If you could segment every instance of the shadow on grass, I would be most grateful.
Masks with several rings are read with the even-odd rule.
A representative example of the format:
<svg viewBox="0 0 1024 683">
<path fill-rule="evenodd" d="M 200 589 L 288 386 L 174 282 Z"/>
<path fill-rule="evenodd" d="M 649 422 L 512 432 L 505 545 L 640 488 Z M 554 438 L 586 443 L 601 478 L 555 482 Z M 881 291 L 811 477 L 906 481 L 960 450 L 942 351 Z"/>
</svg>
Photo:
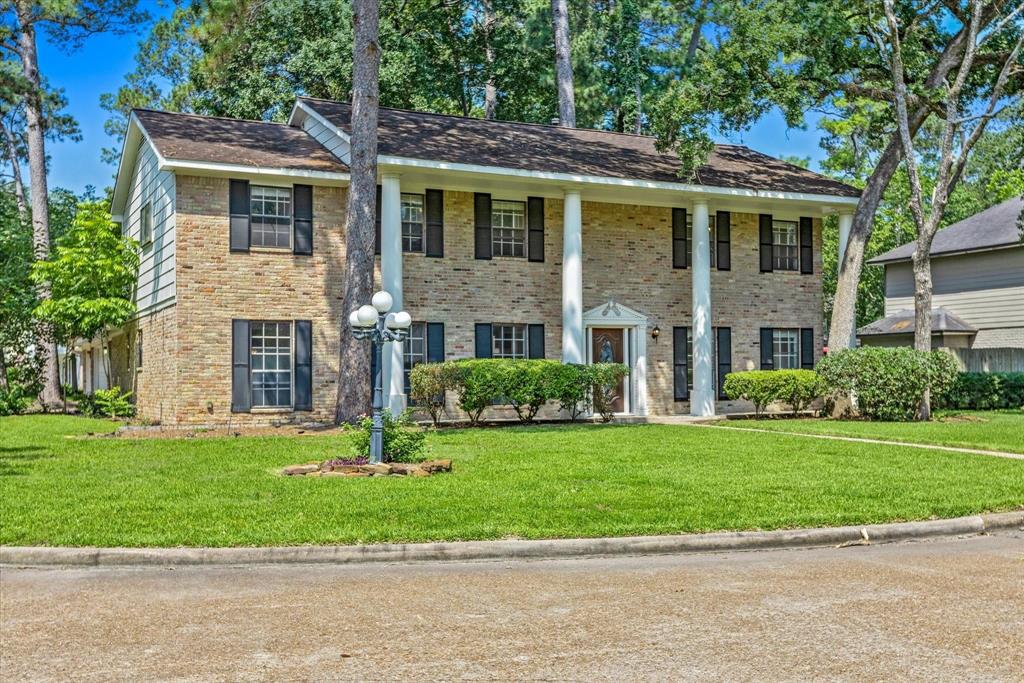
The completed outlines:
<svg viewBox="0 0 1024 683">
<path fill-rule="evenodd" d="M 32 461 L 53 457 L 44 448 L 36 446 L 10 447 L 0 445 L 0 476 L 14 476 L 26 474 L 29 470 L 28 463 Z"/>
</svg>

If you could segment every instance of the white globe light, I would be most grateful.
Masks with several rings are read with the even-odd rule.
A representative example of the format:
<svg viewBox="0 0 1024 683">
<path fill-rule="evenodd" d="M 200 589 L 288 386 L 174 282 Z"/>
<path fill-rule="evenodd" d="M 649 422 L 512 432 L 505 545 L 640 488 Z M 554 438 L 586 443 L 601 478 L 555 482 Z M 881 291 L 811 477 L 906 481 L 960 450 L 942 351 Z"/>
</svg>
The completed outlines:
<svg viewBox="0 0 1024 683">
<path fill-rule="evenodd" d="M 362 305 L 355 314 L 361 327 L 370 327 L 378 320 L 378 312 L 372 305 Z"/>
<path fill-rule="evenodd" d="M 371 302 L 373 307 L 380 313 L 387 313 L 391 308 L 393 304 L 393 298 L 387 291 L 379 291 L 373 295 Z"/>
<path fill-rule="evenodd" d="M 362 326 L 359 319 L 358 314 L 358 310 L 353 310 L 350 314 L 349 318 L 349 322 L 352 327 L 360 327 Z"/>
<path fill-rule="evenodd" d="M 412 320 L 410 314 L 404 311 L 399 312 L 394 314 L 393 323 L 393 327 L 399 329 L 404 329 L 410 327 Z"/>
</svg>

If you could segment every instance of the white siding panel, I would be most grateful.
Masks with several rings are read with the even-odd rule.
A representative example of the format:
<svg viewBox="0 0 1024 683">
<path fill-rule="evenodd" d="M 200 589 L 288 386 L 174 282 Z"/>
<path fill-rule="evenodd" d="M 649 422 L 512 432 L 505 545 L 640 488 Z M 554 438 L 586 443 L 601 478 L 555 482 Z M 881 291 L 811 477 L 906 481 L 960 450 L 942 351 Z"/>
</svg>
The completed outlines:
<svg viewBox="0 0 1024 683">
<path fill-rule="evenodd" d="M 344 163 L 348 164 L 350 160 L 350 149 L 348 144 L 333 130 L 325 126 L 313 116 L 307 116 L 303 122 L 303 129 L 308 133 L 329 151 L 336 156 Z"/>
<path fill-rule="evenodd" d="M 140 216 L 141 208 L 147 203 L 152 203 L 153 242 L 141 252 L 136 302 L 140 312 L 173 301 L 175 294 L 175 179 L 173 173 L 159 170 L 157 157 L 151 145 L 144 140 L 140 147 L 124 211 L 124 228 L 128 236 L 138 240 L 141 232 Z"/>
</svg>

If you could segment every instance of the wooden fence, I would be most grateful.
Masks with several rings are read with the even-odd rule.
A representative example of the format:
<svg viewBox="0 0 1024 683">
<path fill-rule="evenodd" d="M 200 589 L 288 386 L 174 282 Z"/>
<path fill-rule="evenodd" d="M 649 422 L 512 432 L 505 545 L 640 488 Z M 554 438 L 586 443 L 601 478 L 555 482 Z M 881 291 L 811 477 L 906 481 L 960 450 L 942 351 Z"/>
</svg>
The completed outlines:
<svg viewBox="0 0 1024 683">
<path fill-rule="evenodd" d="M 1024 348 L 967 349 L 963 348 L 950 349 L 954 354 L 962 370 L 969 372 L 1024 372 Z"/>
</svg>

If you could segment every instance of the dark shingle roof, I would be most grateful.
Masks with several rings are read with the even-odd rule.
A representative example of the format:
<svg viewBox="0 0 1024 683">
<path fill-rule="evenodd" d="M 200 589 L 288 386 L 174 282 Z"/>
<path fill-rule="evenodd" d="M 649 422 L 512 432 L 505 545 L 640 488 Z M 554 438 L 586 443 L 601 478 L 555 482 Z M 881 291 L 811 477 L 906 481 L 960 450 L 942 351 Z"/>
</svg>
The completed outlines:
<svg viewBox="0 0 1024 683">
<path fill-rule="evenodd" d="M 658 152 L 653 137 L 614 133 L 589 129 L 573 129 L 547 125 L 505 122 L 382 108 L 379 112 L 379 154 L 391 156 L 556 173 L 564 173 L 679 183 L 678 160 L 674 154 Z M 741 146 L 717 145 L 707 161 L 698 171 L 698 184 L 721 187 L 858 197 L 859 189 Z M 351 106 L 346 103 L 308 98 L 299 98 L 307 105 L 340 129 L 350 132 Z"/>
<path fill-rule="evenodd" d="M 881 319 L 880 319 L 858 329 L 857 334 L 861 336 L 872 336 L 896 334 L 913 334 L 915 326 L 915 313 L 911 310 L 903 310 Z M 972 334 L 978 331 L 962 319 L 944 308 L 932 309 L 931 318 L 932 332 Z"/>
<path fill-rule="evenodd" d="M 931 252 L 932 256 L 978 250 L 982 250 L 1021 244 L 1021 235 L 1017 225 L 1018 218 L 1024 210 L 1024 197 L 1010 199 L 938 231 L 933 240 Z M 868 263 L 877 264 L 911 259 L 916 246 L 916 242 L 910 242 L 873 258 Z"/>
<path fill-rule="evenodd" d="M 256 167 L 335 172 L 347 172 L 346 166 L 305 132 L 285 124 L 213 117 L 138 109 L 134 112 L 154 145 L 163 157 L 170 160 L 225 163 Z"/>
</svg>

